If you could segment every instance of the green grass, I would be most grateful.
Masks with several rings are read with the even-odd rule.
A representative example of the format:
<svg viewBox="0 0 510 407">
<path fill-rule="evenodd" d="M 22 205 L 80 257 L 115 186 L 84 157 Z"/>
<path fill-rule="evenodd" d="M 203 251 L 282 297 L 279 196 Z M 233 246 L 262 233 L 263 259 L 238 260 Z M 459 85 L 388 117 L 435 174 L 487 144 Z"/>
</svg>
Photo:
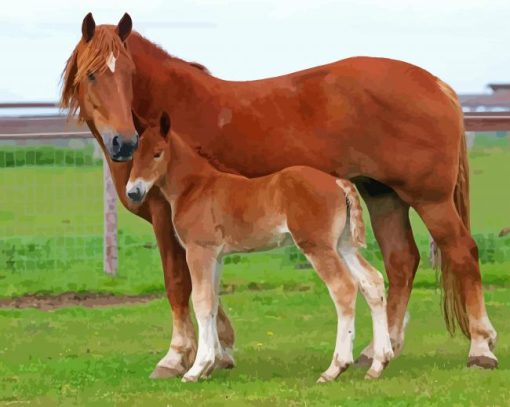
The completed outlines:
<svg viewBox="0 0 510 407">
<path fill-rule="evenodd" d="M 375 382 L 363 380 L 364 370 L 350 368 L 336 383 L 316 386 L 315 381 L 329 363 L 333 348 L 336 325 L 334 307 L 322 284 L 304 292 L 278 289 L 258 291 L 246 290 L 223 296 L 223 302 L 234 323 L 237 335 L 235 355 L 238 366 L 233 370 L 215 372 L 211 380 L 195 384 L 182 384 L 179 380 L 151 381 L 147 377 L 168 346 L 170 331 L 169 309 L 165 300 L 157 300 L 146 304 L 97 309 L 69 308 L 48 312 L 33 310 L 0 310 L 0 402 L 29 401 L 34 405 L 123 405 L 127 406 L 236 405 L 422 405 L 508 405 L 510 372 L 506 368 L 510 363 L 508 313 L 510 289 L 496 289 L 486 293 L 489 313 L 499 333 L 498 353 L 501 367 L 498 371 L 477 371 L 464 368 L 469 343 L 462 337 L 450 338 L 446 332 L 439 309 L 439 295 L 432 289 L 415 289 L 410 304 L 411 318 L 403 354 L 391 363 L 381 379 Z M 366 304 L 359 298 L 355 353 L 359 352 L 372 336 Z"/>
</svg>

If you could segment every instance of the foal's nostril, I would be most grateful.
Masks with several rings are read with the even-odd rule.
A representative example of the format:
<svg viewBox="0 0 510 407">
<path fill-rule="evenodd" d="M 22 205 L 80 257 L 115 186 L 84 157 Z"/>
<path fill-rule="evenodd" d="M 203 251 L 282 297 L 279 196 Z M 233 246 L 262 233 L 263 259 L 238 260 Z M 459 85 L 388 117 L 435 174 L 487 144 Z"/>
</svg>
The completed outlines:
<svg viewBox="0 0 510 407">
<path fill-rule="evenodd" d="M 127 193 L 127 194 L 130 199 L 135 202 L 137 202 L 141 200 L 142 199 L 142 195 L 141 191 L 139 187 L 137 187 L 132 189 Z"/>
</svg>

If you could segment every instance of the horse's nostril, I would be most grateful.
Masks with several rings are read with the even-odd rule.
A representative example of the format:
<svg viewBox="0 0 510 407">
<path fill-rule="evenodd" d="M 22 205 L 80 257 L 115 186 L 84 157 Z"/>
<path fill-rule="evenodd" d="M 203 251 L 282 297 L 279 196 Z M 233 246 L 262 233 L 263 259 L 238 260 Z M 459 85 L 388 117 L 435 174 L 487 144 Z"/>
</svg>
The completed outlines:
<svg viewBox="0 0 510 407">
<path fill-rule="evenodd" d="M 119 136 L 114 136 L 112 139 L 112 144 L 114 147 L 118 147 L 119 145 Z"/>
</svg>

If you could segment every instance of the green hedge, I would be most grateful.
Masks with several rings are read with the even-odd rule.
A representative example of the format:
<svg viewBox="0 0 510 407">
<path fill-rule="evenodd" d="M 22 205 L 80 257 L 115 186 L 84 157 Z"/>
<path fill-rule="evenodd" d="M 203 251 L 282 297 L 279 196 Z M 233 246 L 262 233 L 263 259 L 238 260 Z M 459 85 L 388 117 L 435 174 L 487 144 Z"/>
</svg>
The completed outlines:
<svg viewBox="0 0 510 407">
<path fill-rule="evenodd" d="M 479 259 L 481 264 L 490 264 L 510 262 L 510 236 L 502 238 L 493 233 L 487 234 L 472 234 L 477 243 L 479 251 Z M 377 243 L 373 236 L 367 236 L 367 248 L 363 249 L 363 253 L 367 260 L 375 264 L 382 264 L 383 259 Z M 311 267 L 308 263 L 304 255 L 295 247 L 289 247 L 286 251 L 285 257 L 288 262 L 295 264 L 297 268 L 304 268 Z M 427 264 L 429 253 L 429 240 L 425 238 L 417 238 L 416 240 L 420 253 L 422 264 Z"/>
<path fill-rule="evenodd" d="M 0 168 L 20 167 L 30 165 L 44 166 L 47 165 L 55 166 L 62 165 L 82 166 L 101 165 L 101 160 L 93 159 L 93 149 L 91 145 L 84 148 L 75 150 L 67 147 L 49 146 L 32 146 L 28 147 L 10 146 L 4 146 L 0 148 Z"/>
</svg>

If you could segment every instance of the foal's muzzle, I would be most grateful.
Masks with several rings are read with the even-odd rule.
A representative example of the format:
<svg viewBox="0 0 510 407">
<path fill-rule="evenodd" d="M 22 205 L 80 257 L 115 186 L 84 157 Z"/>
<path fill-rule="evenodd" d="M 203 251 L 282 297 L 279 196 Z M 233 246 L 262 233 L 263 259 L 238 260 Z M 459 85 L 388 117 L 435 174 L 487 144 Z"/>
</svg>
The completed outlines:
<svg viewBox="0 0 510 407">
<path fill-rule="evenodd" d="M 126 187 L 126 194 L 129 200 L 133 203 L 137 204 L 142 203 L 147 193 L 147 191 L 146 187 L 143 182 L 139 181 L 135 181 L 134 183 L 129 182 Z"/>
</svg>

